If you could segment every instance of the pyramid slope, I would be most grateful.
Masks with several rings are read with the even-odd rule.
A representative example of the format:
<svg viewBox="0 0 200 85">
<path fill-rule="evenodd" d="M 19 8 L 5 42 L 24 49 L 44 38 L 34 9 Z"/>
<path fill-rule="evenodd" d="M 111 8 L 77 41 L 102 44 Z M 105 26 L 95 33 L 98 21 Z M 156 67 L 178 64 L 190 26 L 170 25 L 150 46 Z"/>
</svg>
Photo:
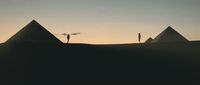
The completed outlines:
<svg viewBox="0 0 200 85">
<path fill-rule="evenodd" d="M 153 40 L 151 37 L 149 38 L 144 42 L 147 43 L 151 43 Z"/>
<path fill-rule="evenodd" d="M 171 27 L 169 25 L 169 27 L 159 34 L 152 42 L 153 43 L 158 43 L 173 42 L 188 42 L 188 40 L 176 31 Z"/>
<path fill-rule="evenodd" d="M 22 42 L 37 43 L 63 43 L 52 34 L 42 26 L 34 20 L 31 22 L 22 29 L 9 39 L 5 42 Z"/>
</svg>

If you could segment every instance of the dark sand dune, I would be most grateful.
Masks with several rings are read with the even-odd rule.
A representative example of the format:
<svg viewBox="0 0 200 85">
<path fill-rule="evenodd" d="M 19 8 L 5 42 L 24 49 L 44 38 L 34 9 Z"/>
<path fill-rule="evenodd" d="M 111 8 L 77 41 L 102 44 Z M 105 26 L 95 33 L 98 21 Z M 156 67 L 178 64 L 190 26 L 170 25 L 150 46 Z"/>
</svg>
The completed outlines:
<svg viewBox="0 0 200 85">
<path fill-rule="evenodd" d="M 182 43 L 142 44 L 132 44 L 110 45 L 100 45 L 78 44 L 63 45 L 43 44 L 4 44 L 0 45 L 0 62 L 1 72 L 0 81 L 8 83 L 12 83 L 15 85 L 19 84 L 20 85 L 55 85 L 65 84 L 67 80 L 142 80 L 140 81 L 153 80 L 157 81 L 159 80 L 166 81 L 191 80 L 197 80 L 200 75 L 200 42 L 196 41 L 197 42 Z"/>
</svg>

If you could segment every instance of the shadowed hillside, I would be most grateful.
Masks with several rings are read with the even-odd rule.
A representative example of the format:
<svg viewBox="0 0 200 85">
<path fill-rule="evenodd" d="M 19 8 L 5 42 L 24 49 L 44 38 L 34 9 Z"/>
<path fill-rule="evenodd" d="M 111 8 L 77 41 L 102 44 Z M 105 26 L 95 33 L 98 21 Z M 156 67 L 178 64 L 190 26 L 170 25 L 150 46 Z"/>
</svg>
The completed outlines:
<svg viewBox="0 0 200 85">
<path fill-rule="evenodd" d="M 200 61 L 199 54 L 200 46 L 200 42 L 192 42 L 188 43 L 169 43 L 157 44 L 159 43 L 151 44 L 133 44 L 111 45 L 97 45 L 77 44 L 63 45 L 41 44 L 28 44 L 24 43 L 6 44 L 2 44 L 0 47 L 0 56 L 1 75 L 0 80 L 3 82 L 9 82 L 21 85 L 24 84 L 26 85 L 29 84 L 42 85 L 47 84 L 49 85 L 62 84 L 66 83 L 66 80 L 197 80 L 200 75 L 199 71 Z"/>
</svg>

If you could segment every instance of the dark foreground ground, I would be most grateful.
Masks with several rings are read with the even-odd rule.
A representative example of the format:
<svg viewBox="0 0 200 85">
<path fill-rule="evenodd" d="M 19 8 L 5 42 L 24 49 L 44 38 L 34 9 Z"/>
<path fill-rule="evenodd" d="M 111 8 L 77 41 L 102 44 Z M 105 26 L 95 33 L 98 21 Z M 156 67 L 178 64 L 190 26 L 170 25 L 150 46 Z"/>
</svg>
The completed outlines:
<svg viewBox="0 0 200 85">
<path fill-rule="evenodd" d="M 64 45 L 60 45 L 34 44 L 4 44 L 0 45 L 0 79 L 1 83 L 5 83 L 15 85 L 57 85 L 66 84 L 68 80 L 140 80 L 144 82 L 147 81 L 165 81 L 169 82 L 174 81 L 190 80 L 194 81 L 196 80 L 200 80 L 200 42 L 192 42 L 188 43 L 179 43 L 157 44 L 137 44 L 115 45 L 94 45 L 78 44 Z"/>
</svg>

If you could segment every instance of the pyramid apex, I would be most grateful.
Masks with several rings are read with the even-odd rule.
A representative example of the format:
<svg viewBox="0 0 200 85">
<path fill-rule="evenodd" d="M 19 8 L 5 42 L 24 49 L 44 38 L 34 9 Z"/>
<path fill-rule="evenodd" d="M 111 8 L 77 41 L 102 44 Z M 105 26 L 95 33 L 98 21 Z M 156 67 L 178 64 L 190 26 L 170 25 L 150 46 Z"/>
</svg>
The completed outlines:
<svg viewBox="0 0 200 85">
<path fill-rule="evenodd" d="M 37 21 L 33 19 L 30 23 L 39 23 Z"/>
<path fill-rule="evenodd" d="M 34 18 L 31 22 L 37 22 Z"/>
<path fill-rule="evenodd" d="M 173 28 L 170 26 L 169 26 L 163 31 L 175 31 L 174 28 Z"/>
<path fill-rule="evenodd" d="M 174 29 L 170 26 L 168 26 L 167 29 Z"/>
<path fill-rule="evenodd" d="M 149 37 L 148 39 L 152 39 L 154 38 Z"/>
<path fill-rule="evenodd" d="M 33 29 L 38 28 L 45 28 L 35 20 L 33 19 L 32 21 L 27 24 L 24 28 L 29 28 L 30 30 L 30 28 L 32 29 L 35 28 Z"/>
<path fill-rule="evenodd" d="M 153 40 L 150 36 L 145 42 L 146 43 L 151 43 Z"/>
</svg>

